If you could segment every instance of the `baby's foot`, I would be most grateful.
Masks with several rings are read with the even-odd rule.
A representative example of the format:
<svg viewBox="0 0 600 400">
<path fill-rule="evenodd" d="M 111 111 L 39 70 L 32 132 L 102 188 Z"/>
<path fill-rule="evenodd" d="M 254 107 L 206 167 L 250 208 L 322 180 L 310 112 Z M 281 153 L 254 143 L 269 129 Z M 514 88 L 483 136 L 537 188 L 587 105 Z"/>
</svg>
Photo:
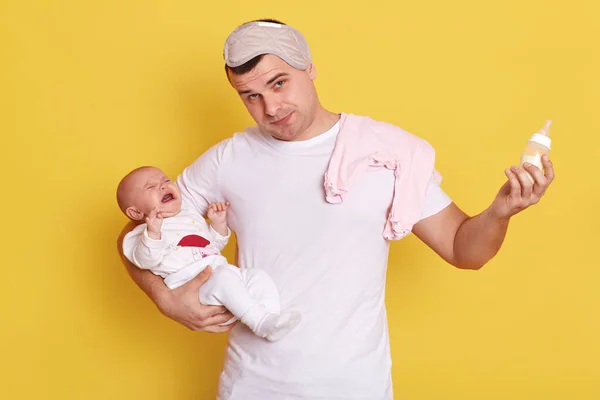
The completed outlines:
<svg viewBox="0 0 600 400">
<path fill-rule="evenodd" d="M 281 314 L 268 313 L 261 322 L 257 330 L 257 335 L 264 337 L 268 340 L 273 342 L 281 339 L 287 335 L 292 330 L 296 327 L 301 320 L 301 314 L 296 311 L 288 311 Z"/>
</svg>

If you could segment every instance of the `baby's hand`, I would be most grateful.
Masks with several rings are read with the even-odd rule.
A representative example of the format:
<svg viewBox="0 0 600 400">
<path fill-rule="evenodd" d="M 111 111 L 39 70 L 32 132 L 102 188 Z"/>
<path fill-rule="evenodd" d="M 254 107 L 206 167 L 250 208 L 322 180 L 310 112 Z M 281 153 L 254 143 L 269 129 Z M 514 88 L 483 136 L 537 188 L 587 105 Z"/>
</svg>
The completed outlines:
<svg viewBox="0 0 600 400">
<path fill-rule="evenodd" d="M 211 203 L 208 208 L 207 215 L 211 223 L 225 223 L 226 219 L 227 208 L 231 204 L 228 202 L 219 202 L 215 203 Z"/>
<path fill-rule="evenodd" d="M 146 218 L 146 222 L 147 226 L 148 234 L 152 239 L 159 240 L 161 239 L 161 230 L 163 218 L 161 213 L 156 206 Z"/>
</svg>

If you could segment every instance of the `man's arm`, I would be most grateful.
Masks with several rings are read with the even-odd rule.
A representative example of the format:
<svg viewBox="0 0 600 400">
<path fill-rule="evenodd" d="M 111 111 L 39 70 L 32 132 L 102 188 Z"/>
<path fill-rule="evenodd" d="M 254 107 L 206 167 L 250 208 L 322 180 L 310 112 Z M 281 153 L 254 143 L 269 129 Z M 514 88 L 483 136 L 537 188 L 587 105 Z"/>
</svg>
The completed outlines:
<svg viewBox="0 0 600 400">
<path fill-rule="evenodd" d="M 541 172 L 537 167 L 527 164 L 522 168 L 513 167 L 505 171 L 508 180 L 502 187 L 490 206 L 477 216 L 470 217 L 461 210 L 453 203 L 440 212 L 418 222 L 413 228 L 413 233 L 449 263 L 459 268 L 468 269 L 479 269 L 493 257 L 497 254 L 504 240 L 511 217 L 532 205 L 537 204 L 554 178 L 554 171 L 551 161 L 545 155 L 542 159 L 545 173 Z M 525 171 L 529 172 L 534 179 L 536 183 L 530 181 Z"/>
<path fill-rule="evenodd" d="M 124 236 L 134 228 L 134 224 L 130 223 L 124 227 L 117 241 L 118 251 L 129 275 L 134 281 L 156 305 L 163 314 L 187 327 L 192 330 L 217 333 L 231 330 L 235 324 L 224 326 L 218 325 L 231 319 L 234 316 L 221 306 L 204 306 L 199 301 L 198 293 L 200 286 L 210 278 L 211 268 L 207 268 L 195 278 L 178 288 L 171 290 L 164 284 L 162 278 L 149 271 L 140 269 L 133 264 L 124 256 L 122 244 Z"/>
<path fill-rule="evenodd" d="M 431 248 L 446 261 L 452 265 L 464 269 L 479 269 L 497 253 L 501 246 L 507 231 L 508 220 L 504 221 L 497 220 L 489 214 L 489 209 L 474 217 L 470 217 L 453 203 L 442 211 L 419 222 L 414 226 L 413 231 L 417 237 Z"/>
</svg>

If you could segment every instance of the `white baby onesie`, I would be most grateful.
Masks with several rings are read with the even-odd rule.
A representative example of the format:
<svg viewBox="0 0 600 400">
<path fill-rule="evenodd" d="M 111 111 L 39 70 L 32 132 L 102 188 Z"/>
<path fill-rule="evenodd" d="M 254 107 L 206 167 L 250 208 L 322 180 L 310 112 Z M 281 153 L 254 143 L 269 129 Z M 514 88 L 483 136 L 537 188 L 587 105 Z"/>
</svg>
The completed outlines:
<svg viewBox="0 0 600 400">
<path fill-rule="evenodd" d="M 228 263 L 226 259 L 220 252 L 228 242 L 230 235 L 229 228 L 227 236 L 223 236 L 210 227 L 201 215 L 189 210 L 181 210 L 177 215 L 163 220 L 160 240 L 155 240 L 149 237 L 146 224 L 140 224 L 125 236 L 123 243 L 124 255 L 139 268 L 147 269 L 164 278 L 164 282 L 171 290 L 179 287 L 195 277 L 209 265 L 214 269 L 208 281 L 200 287 L 199 301 L 206 305 L 224 305 L 235 317 L 225 324 L 233 323 L 237 318 L 258 335 L 272 341 L 281 339 L 300 322 L 300 314 L 294 311 L 281 313 L 278 291 L 273 281 L 263 270 L 255 268 L 238 268 Z"/>
</svg>

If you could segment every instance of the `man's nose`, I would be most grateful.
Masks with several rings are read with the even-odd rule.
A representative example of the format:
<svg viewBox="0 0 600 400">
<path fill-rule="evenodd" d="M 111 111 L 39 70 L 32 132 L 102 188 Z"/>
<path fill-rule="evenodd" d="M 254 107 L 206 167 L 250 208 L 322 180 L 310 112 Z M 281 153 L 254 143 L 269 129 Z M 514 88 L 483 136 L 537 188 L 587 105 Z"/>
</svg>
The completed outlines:
<svg viewBox="0 0 600 400">
<path fill-rule="evenodd" d="M 281 103 L 277 97 L 273 95 L 264 95 L 263 98 L 264 104 L 265 114 L 272 117 L 277 116 L 281 108 Z"/>
</svg>

